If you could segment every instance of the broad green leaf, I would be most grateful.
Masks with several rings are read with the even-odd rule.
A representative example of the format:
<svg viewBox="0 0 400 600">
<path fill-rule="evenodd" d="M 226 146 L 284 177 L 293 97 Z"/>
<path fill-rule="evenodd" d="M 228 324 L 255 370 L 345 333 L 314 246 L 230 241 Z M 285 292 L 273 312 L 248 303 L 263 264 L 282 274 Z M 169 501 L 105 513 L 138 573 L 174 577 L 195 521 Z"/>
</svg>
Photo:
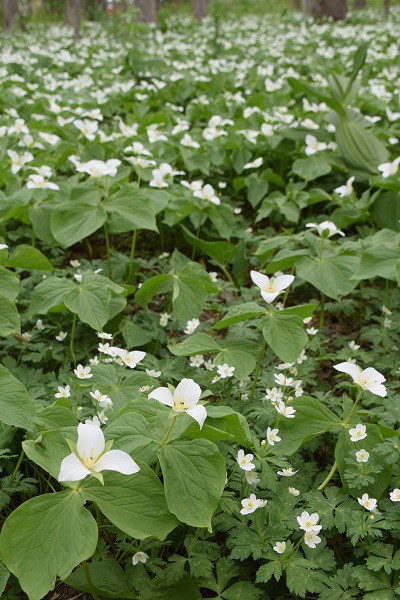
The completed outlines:
<svg viewBox="0 0 400 600">
<path fill-rule="evenodd" d="M 9 577 L 10 573 L 3 563 L 0 563 L 0 597 L 1 597 L 7 584 Z"/>
<path fill-rule="evenodd" d="M 18 268 L 26 270 L 54 270 L 53 266 L 44 254 L 43 254 L 37 249 L 28 245 L 22 244 L 16 247 L 15 247 L 8 259 L 5 266 L 13 268 Z"/>
<path fill-rule="evenodd" d="M 266 309 L 260 306 L 254 302 L 247 302 L 233 307 L 228 311 L 224 317 L 213 326 L 214 329 L 221 329 L 232 325 L 239 322 L 255 318 L 266 314 Z"/>
<path fill-rule="evenodd" d="M 57 479 L 60 472 L 61 461 L 71 452 L 66 439 L 75 439 L 77 434 L 77 426 L 76 424 L 68 429 L 61 429 L 58 431 L 50 431 L 42 433 L 37 440 L 26 440 L 22 442 L 23 449 L 30 460 L 34 462 Z"/>
<path fill-rule="evenodd" d="M 127 183 L 115 194 L 107 198 L 103 205 L 108 215 L 107 221 L 110 233 L 114 234 L 143 229 L 150 230 L 157 232 L 158 230 L 155 218 L 155 211 L 148 199 L 145 192 Z"/>
<path fill-rule="evenodd" d="M 226 406 L 219 406 L 207 405 L 207 418 L 201 430 L 198 423 L 192 421 L 188 428 L 185 430 L 184 435 L 191 438 L 204 438 L 214 442 L 224 440 L 229 440 L 248 448 L 252 448 L 253 445 L 247 421 L 243 415 Z"/>
<path fill-rule="evenodd" d="M 143 346 L 147 344 L 154 339 L 156 335 L 154 331 L 153 332 L 146 329 L 127 319 L 124 319 L 123 323 L 120 326 L 121 331 L 128 348 L 135 348 Z"/>
<path fill-rule="evenodd" d="M 305 331 L 303 321 L 301 317 L 295 314 L 283 314 L 280 312 L 275 312 L 266 317 L 266 324 L 263 329 L 263 334 L 266 341 L 271 348 L 280 359 L 285 362 L 293 362 L 298 358 L 308 339 L 307 334 Z"/>
<path fill-rule="evenodd" d="M 320 156 L 311 156 L 304 159 L 299 159 L 294 162 L 292 168 L 293 173 L 300 176 L 302 178 L 307 181 L 311 181 L 317 178 L 327 174 L 332 170 L 331 166 L 324 157 Z"/>
<path fill-rule="evenodd" d="M 221 345 L 223 346 L 214 358 L 214 364 L 219 365 L 227 364 L 236 368 L 233 374 L 239 381 L 243 381 L 246 377 L 252 373 L 256 365 L 256 361 L 259 351 L 259 347 L 256 343 L 246 340 L 229 338 Z"/>
<path fill-rule="evenodd" d="M 141 463 L 139 472 L 129 476 L 109 472 L 104 476 L 104 487 L 94 478 L 86 480 L 81 488 L 87 499 L 95 502 L 104 515 L 117 527 L 134 538 L 142 539 L 152 536 L 162 540 L 177 526 L 178 522 L 168 509 L 162 485 L 155 473 L 145 464 Z"/>
<path fill-rule="evenodd" d="M 146 462 L 153 463 L 156 455 L 155 435 L 155 431 L 154 427 L 143 415 L 136 411 L 132 410 L 123 411 L 113 422 L 108 425 L 105 431 L 108 440 L 114 440 L 115 447 L 131 454 L 138 460 L 146 460 Z"/>
<path fill-rule="evenodd" d="M 200 439 L 191 441 L 176 441 L 162 447 L 157 451 L 162 470 L 166 497 L 169 510 L 182 522 L 195 527 L 206 527 L 211 531 L 211 518 L 216 509 L 225 486 L 226 474 L 226 468 L 225 461 L 217 446 L 208 440 Z"/>
<path fill-rule="evenodd" d="M 216 293 L 220 290 L 216 285 L 211 282 L 207 273 L 199 264 L 191 262 L 184 267 L 175 275 L 173 275 L 173 307 L 174 315 L 182 322 L 186 322 L 191 319 L 198 316 L 202 311 L 209 292 L 211 291 Z"/>
<path fill-rule="evenodd" d="M 78 200 L 76 201 L 69 201 L 54 210 L 51 217 L 51 230 L 55 238 L 63 247 L 67 248 L 84 239 L 96 231 L 106 222 L 107 214 L 103 206 L 96 203 L 85 203 Z"/>
<path fill-rule="evenodd" d="M 313 304 L 303 304 L 305 305 L 300 305 L 287 308 L 279 312 L 279 314 L 284 315 L 297 315 L 302 319 L 307 318 L 312 316 L 317 306 Z"/>
<path fill-rule="evenodd" d="M 204 354 L 218 352 L 222 349 L 220 345 L 214 338 L 206 334 L 200 333 L 191 335 L 181 343 L 168 346 L 171 353 L 177 356 L 192 356 L 196 354 Z"/>
<path fill-rule="evenodd" d="M 62 278 L 53 276 L 46 279 L 35 287 L 32 293 L 29 310 L 29 315 L 42 314 L 47 314 L 48 311 L 63 304 L 63 299 L 66 293 L 75 288 L 76 284 L 72 281 L 66 278 Z"/>
<path fill-rule="evenodd" d="M 285 418 L 280 420 L 279 429 L 285 444 L 274 446 L 274 453 L 283 454 L 288 457 L 295 452 L 306 442 L 328 431 L 337 429 L 341 427 L 342 421 L 319 401 L 314 398 L 304 396 L 293 399 L 290 403 L 296 410 L 295 418 L 291 419 Z"/>
<path fill-rule="evenodd" d="M 8 371 L 4 366 L 0 365 L 0 421 L 6 424 L 25 429 L 30 430 L 36 420 L 36 411 L 34 403 L 25 386 Z"/>
<path fill-rule="evenodd" d="M 371 209 L 371 213 L 374 219 L 380 228 L 387 228 L 400 233 L 400 193 L 395 193 L 388 191 L 380 194 L 375 201 Z"/>
<path fill-rule="evenodd" d="M 90 575 L 94 588 L 98 595 L 104 596 L 107 598 L 138 598 L 137 594 L 133 591 L 128 578 L 125 573 L 116 561 L 111 558 L 105 558 L 104 560 L 88 563 L 88 567 Z M 78 590 L 90 593 L 92 591 L 88 584 L 83 568 L 80 567 L 64 580 L 66 584 Z"/>
<path fill-rule="evenodd" d="M 20 317 L 16 306 L 13 300 L 4 295 L 0 293 L 0 336 L 7 336 L 13 333 L 20 333 Z"/>
<path fill-rule="evenodd" d="M 17 577 L 22 588 L 28 595 L 31 600 L 40 600 L 54 587 L 57 577 L 65 579 L 76 565 L 92 556 L 96 548 L 98 536 L 97 524 L 89 511 L 84 508 L 84 494 L 73 491 L 66 491 L 38 496 L 22 504 L 9 516 L 2 529 L 0 537 L 0 548 L 2 559 L 11 572 Z"/>
<path fill-rule="evenodd" d="M 345 116 L 345 111 L 342 105 L 334 98 L 323 91 L 300 80 L 296 78 L 288 77 L 287 80 L 290 86 L 296 91 L 300 92 L 308 99 L 313 96 L 322 102 L 325 102 L 328 106 L 334 110 L 343 117 Z"/>
<path fill-rule="evenodd" d="M 264 197 L 267 193 L 269 188 L 269 184 L 267 180 L 261 179 L 257 174 L 253 173 L 250 176 L 246 177 L 245 181 L 247 188 L 247 196 L 248 200 L 254 209 L 257 205 Z"/>
<path fill-rule="evenodd" d="M 396 281 L 396 267 L 400 257 L 400 248 L 395 245 L 375 244 L 366 246 L 363 250 L 360 264 L 358 269 L 354 275 L 353 278 L 357 280 L 364 279 L 371 279 L 377 277 L 381 277 L 392 281 Z"/>
<path fill-rule="evenodd" d="M 76 313 L 81 321 L 88 324 L 94 329 L 101 330 L 110 318 L 110 313 L 109 304 L 111 297 L 111 293 L 109 289 L 105 288 L 101 281 L 89 280 L 90 281 L 82 280 L 82 282 L 65 294 L 64 299 L 65 306 L 74 313 Z"/>
<path fill-rule="evenodd" d="M 372 133 L 357 122 L 341 119 L 336 126 L 336 141 L 340 152 L 345 162 L 352 168 L 369 173 L 378 173 L 377 166 L 387 161 L 389 155 L 383 143 Z"/>
<path fill-rule="evenodd" d="M 164 293 L 171 290 L 172 286 L 172 276 L 169 274 L 161 274 L 150 278 L 145 281 L 135 295 L 135 301 L 141 306 L 145 306 L 153 297 L 159 293 Z"/>
<path fill-rule="evenodd" d="M 0 265 L 0 286 L 1 294 L 5 296 L 11 300 L 15 300 L 18 295 L 20 287 L 20 282 L 17 276 L 13 273 Z"/>
<path fill-rule="evenodd" d="M 312 285 L 327 296 L 338 300 L 347 295 L 356 287 L 357 281 L 351 279 L 355 272 L 359 263 L 359 257 L 350 255 L 336 255 L 338 256 L 323 257 L 322 260 L 305 257 L 300 258 L 296 264 L 296 274 L 303 279 Z"/>
<path fill-rule="evenodd" d="M 210 242 L 202 240 L 194 235 L 185 227 L 181 225 L 186 241 L 193 246 L 199 249 L 213 259 L 217 264 L 225 266 L 230 262 L 235 254 L 236 250 L 235 246 L 231 243 L 227 241 L 220 241 Z"/>
</svg>

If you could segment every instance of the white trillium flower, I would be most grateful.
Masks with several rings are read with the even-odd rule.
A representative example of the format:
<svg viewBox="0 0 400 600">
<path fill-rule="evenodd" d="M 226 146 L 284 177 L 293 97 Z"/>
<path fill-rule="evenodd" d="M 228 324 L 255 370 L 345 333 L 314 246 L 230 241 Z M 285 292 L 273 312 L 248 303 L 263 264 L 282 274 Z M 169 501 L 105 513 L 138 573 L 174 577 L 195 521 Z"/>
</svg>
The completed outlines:
<svg viewBox="0 0 400 600">
<path fill-rule="evenodd" d="M 125 365 L 132 369 L 136 367 L 138 363 L 142 361 L 145 357 L 147 353 L 140 351 L 129 351 L 118 349 L 117 354 L 121 359 Z"/>
<path fill-rule="evenodd" d="M 210 202 L 216 205 L 220 205 L 221 203 L 220 199 L 216 196 L 214 189 L 210 184 L 206 184 L 202 189 L 194 191 L 193 196 L 197 197 Z"/>
<path fill-rule="evenodd" d="M 294 276 L 290 275 L 280 275 L 276 277 L 269 277 L 257 271 L 252 270 L 250 274 L 253 282 L 259 287 L 262 296 L 266 303 L 270 303 L 274 301 L 276 297 L 294 281 Z"/>
<path fill-rule="evenodd" d="M 1 244 L 0 242 L 0 251 L 3 250 L 7 249 L 8 247 L 9 246 L 5 244 Z"/>
<path fill-rule="evenodd" d="M 346 196 L 350 196 L 354 190 L 353 185 L 352 185 L 354 181 L 355 177 L 353 176 L 348 179 L 345 185 L 340 186 L 336 188 L 335 189 L 334 191 L 342 198 Z"/>
<path fill-rule="evenodd" d="M 386 387 L 383 384 L 386 380 L 384 376 L 375 369 L 371 367 L 363 370 L 358 366 L 349 362 L 344 362 L 333 366 L 336 370 L 350 375 L 355 383 L 362 389 L 370 391 L 372 393 L 381 397 L 386 397 L 387 393 Z"/>
<path fill-rule="evenodd" d="M 367 436 L 366 430 L 366 426 L 361 424 L 357 424 L 355 428 L 351 428 L 349 431 L 350 439 L 350 441 L 355 442 L 359 441 L 366 438 Z"/>
<path fill-rule="evenodd" d="M 110 159 L 105 162 L 97 159 L 93 159 L 85 163 L 82 163 L 76 166 L 77 171 L 89 174 L 93 178 L 99 178 L 107 175 L 113 177 L 117 174 L 117 168 L 121 165 L 121 161 L 117 159 Z"/>
<path fill-rule="evenodd" d="M 28 178 L 27 184 L 26 185 L 28 189 L 47 189 L 58 190 L 60 189 L 58 185 L 52 182 L 47 181 L 43 176 L 36 174 L 31 174 Z"/>
<path fill-rule="evenodd" d="M 76 453 L 73 452 L 63 459 L 58 478 L 59 482 L 68 481 L 80 481 L 89 475 L 93 475 L 103 483 L 103 479 L 100 472 L 106 470 L 116 471 L 126 475 L 131 475 L 141 470 L 128 453 L 120 450 L 109 450 L 110 444 L 105 442 L 104 434 L 100 428 L 92 425 L 79 423 L 78 428 L 78 440 L 76 446 Z"/>
<path fill-rule="evenodd" d="M 17 174 L 20 170 L 25 164 L 34 160 L 34 156 L 29 152 L 25 152 L 20 155 L 14 151 L 9 149 L 7 152 L 8 155 L 11 160 L 12 165 L 11 166 L 11 170 L 12 174 Z"/>
<path fill-rule="evenodd" d="M 343 236 L 345 236 L 344 232 L 338 229 L 334 223 L 330 221 L 324 221 L 319 224 L 313 223 L 307 223 L 306 226 L 307 228 L 316 229 L 320 236 L 329 238 L 336 234 Z"/>
<path fill-rule="evenodd" d="M 400 164 L 400 156 L 393 161 L 394 162 L 390 162 L 382 163 L 382 164 L 378 166 L 378 170 L 382 173 L 382 178 L 387 178 L 391 176 L 396 174 Z"/>
<path fill-rule="evenodd" d="M 173 395 L 167 387 L 161 387 L 151 392 L 148 397 L 150 399 L 155 399 L 163 404 L 172 408 L 174 412 L 179 413 L 185 412 L 195 420 L 197 421 L 201 429 L 207 416 L 206 408 L 202 405 L 198 404 L 201 394 L 201 387 L 191 379 L 184 378 L 177 386 Z"/>
</svg>

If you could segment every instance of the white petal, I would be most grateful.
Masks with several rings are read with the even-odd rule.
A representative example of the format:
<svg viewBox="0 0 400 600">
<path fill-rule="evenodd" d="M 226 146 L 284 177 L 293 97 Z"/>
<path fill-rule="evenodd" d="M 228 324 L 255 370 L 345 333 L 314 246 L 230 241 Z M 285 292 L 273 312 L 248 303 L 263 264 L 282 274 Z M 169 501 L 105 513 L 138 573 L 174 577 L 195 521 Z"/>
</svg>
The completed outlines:
<svg viewBox="0 0 400 600">
<path fill-rule="evenodd" d="M 191 407 L 195 406 L 198 402 L 200 398 L 201 394 L 201 389 L 199 385 L 195 383 L 193 379 L 188 379 L 184 378 L 177 386 L 174 394 L 174 398 L 183 398 L 186 407 Z"/>
<path fill-rule="evenodd" d="M 90 475 L 90 471 L 82 464 L 75 454 L 72 453 L 65 458 L 64 458 L 61 464 L 60 471 L 58 478 L 59 482 L 66 481 L 79 481 L 83 479 L 88 475 Z"/>
<path fill-rule="evenodd" d="M 105 440 L 103 432 L 99 427 L 94 427 L 90 425 L 80 423 L 78 426 L 78 433 L 77 450 L 80 457 L 83 458 L 91 456 L 98 456 L 103 452 L 105 445 Z"/>
<path fill-rule="evenodd" d="M 267 292 L 261 291 L 261 294 L 265 302 L 270 303 L 274 301 L 275 299 L 279 294 L 279 292 Z"/>
<path fill-rule="evenodd" d="M 154 399 L 160 402 L 165 405 L 172 407 L 174 405 L 174 401 L 173 397 L 171 393 L 167 387 L 160 387 L 150 393 L 148 396 L 149 399 Z"/>
<path fill-rule="evenodd" d="M 269 277 L 256 271 L 252 270 L 250 274 L 252 280 L 261 290 L 267 288 L 265 287 L 269 288 L 270 284 L 270 280 Z"/>
<path fill-rule="evenodd" d="M 140 468 L 130 456 L 128 453 L 120 450 L 110 450 L 100 457 L 95 466 L 94 471 L 99 472 L 105 470 L 110 470 L 117 471 L 123 474 L 128 475 L 134 474 L 140 470 Z"/>
<path fill-rule="evenodd" d="M 362 373 L 364 379 L 365 378 L 369 380 L 380 384 L 386 381 L 385 377 L 379 372 L 375 369 L 371 367 L 366 368 Z"/>
<path fill-rule="evenodd" d="M 337 365 L 334 365 L 334 367 L 337 371 L 349 374 L 353 379 L 356 383 L 361 373 L 361 368 L 356 365 L 352 363 L 346 362 L 344 362 Z"/>
<path fill-rule="evenodd" d="M 197 421 L 201 429 L 207 416 L 207 412 L 205 407 L 202 405 L 196 405 L 186 410 L 187 414 L 188 414 L 194 419 Z"/>
<path fill-rule="evenodd" d="M 375 383 L 373 384 L 368 386 L 367 389 L 372 393 L 381 397 L 386 397 L 387 393 L 386 387 L 381 384 Z"/>
<path fill-rule="evenodd" d="M 280 275 L 275 279 L 274 284 L 274 289 L 278 292 L 279 292 L 287 288 L 294 280 L 294 276 L 292 275 Z"/>
</svg>

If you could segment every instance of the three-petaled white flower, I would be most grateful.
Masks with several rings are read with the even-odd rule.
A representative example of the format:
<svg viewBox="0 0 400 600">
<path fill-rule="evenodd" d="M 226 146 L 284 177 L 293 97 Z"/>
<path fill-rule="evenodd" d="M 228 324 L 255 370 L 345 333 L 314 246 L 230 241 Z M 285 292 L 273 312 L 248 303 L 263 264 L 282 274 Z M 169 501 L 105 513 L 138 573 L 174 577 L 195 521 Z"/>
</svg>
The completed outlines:
<svg viewBox="0 0 400 600">
<path fill-rule="evenodd" d="M 60 189 L 58 185 L 52 182 L 46 180 L 43 176 L 36 174 L 31 174 L 28 178 L 27 184 L 27 188 L 32 189 L 47 189 L 58 190 Z"/>
<path fill-rule="evenodd" d="M 110 450 L 112 442 L 105 442 L 103 431 L 96 425 L 79 423 L 78 428 L 78 438 L 75 451 L 75 446 L 71 443 L 70 447 L 74 451 L 63 459 L 58 478 L 60 482 L 80 481 L 89 475 L 93 475 L 103 484 L 103 478 L 100 471 L 109 470 L 116 471 L 126 475 L 134 474 L 140 470 L 138 466 L 128 453 L 120 450 Z"/>
<path fill-rule="evenodd" d="M 386 380 L 384 376 L 371 366 L 364 370 L 355 364 L 344 362 L 334 366 L 336 370 L 350 375 L 355 383 L 362 389 L 370 391 L 372 393 L 381 397 L 386 397 L 387 391 L 383 383 Z"/>
<path fill-rule="evenodd" d="M 202 392 L 200 386 L 191 379 L 184 378 L 178 385 L 173 393 L 166 387 L 161 387 L 151 392 L 148 397 L 150 399 L 155 399 L 163 404 L 172 408 L 174 412 L 179 413 L 185 412 L 195 420 L 197 421 L 201 429 L 207 416 L 207 412 L 205 406 L 198 404 Z"/>
<path fill-rule="evenodd" d="M 389 162 L 383 163 L 378 166 L 378 170 L 382 173 L 382 177 L 385 178 L 395 175 L 399 167 L 400 163 L 400 156 L 399 155 L 393 162 Z"/>
<path fill-rule="evenodd" d="M 314 229 L 318 232 L 321 237 L 327 237 L 329 238 L 336 234 L 343 236 L 345 236 L 344 232 L 338 229 L 334 223 L 330 221 L 324 221 L 319 224 L 313 223 L 307 223 L 306 226 L 307 228 Z"/>
<path fill-rule="evenodd" d="M 276 297 L 294 281 L 294 276 L 290 275 L 281 275 L 269 278 L 268 276 L 256 271 L 252 270 L 250 274 L 253 282 L 259 287 L 263 298 L 268 304 L 274 301 Z"/>
<path fill-rule="evenodd" d="M 355 176 L 351 177 L 347 180 L 346 184 L 338 187 L 333 190 L 342 198 L 351 195 L 353 191 L 353 184 L 355 177 L 353 177 Z"/>
</svg>

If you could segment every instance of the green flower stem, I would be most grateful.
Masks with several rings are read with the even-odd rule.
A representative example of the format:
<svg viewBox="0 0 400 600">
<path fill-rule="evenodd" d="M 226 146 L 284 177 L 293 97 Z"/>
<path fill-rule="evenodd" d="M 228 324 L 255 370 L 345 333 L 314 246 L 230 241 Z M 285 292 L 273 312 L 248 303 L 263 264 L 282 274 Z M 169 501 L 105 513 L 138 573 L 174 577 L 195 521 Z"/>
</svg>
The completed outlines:
<svg viewBox="0 0 400 600">
<path fill-rule="evenodd" d="M 128 272 L 128 274 L 126 279 L 126 283 L 130 283 L 129 282 L 132 276 L 133 268 L 133 264 L 135 253 L 136 243 L 138 235 L 138 229 L 133 232 L 132 238 L 129 267 Z"/>
<path fill-rule="evenodd" d="M 88 566 L 86 561 L 82 561 L 82 566 L 88 586 L 91 594 L 94 599 L 95 600 L 101 600 L 95 591 L 93 583 L 90 574 Z"/>
<path fill-rule="evenodd" d="M 172 422 L 171 426 L 167 432 L 167 433 L 162 442 L 161 445 L 162 446 L 166 445 L 166 444 L 171 433 L 174 427 L 177 417 L 177 415 L 175 415 Z"/>
<path fill-rule="evenodd" d="M 18 471 L 20 467 L 25 454 L 23 448 L 22 450 L 15 468 L 10 478 L 10 480 L 7 485 L 11 487 L 14 481 Z"/>
<path fill-rule="evenodd" d="M 262 359 L 263 358 L 266 345 L 266 341 L 264 337 L 263 336 L 263 341 L 261 346 L 255 373 L 254 380 L 249 400 L 249 403 L 251 403 L 253 399 L 258 380 Z"/>
<path fill-rule="evenodd" d="M 76 366 L 76 357 L 74 351 L 74 342 L 76 323 L 77 319 L 77 315 L 78 314 L 74 313 L 71 331 L 70 340 L 70 349 L 71 357 L 74 367 Z"/>
<path fill-rule="evenodd" d="M 324 325 L 324 317 L 325 301 L 325 297 L 324 293 L 321 293 L 320 309 L 319 328 L 321 330 Z"/>
<path fill-rule="evenodd" d="M 317 488 L 319 490 L 317 491 L 322 491 L 330 480 L 336 471 L 338 466 L 336 461 L 335 461 L 328 475 L 321 485 Z M 348 416 L 343 425 L 342 434 L 346 428 L 349 422 L 358 402 L 361 397 L 362 393 L 362 390 L 360 389 L 352 408 Z"/>
<path fill-rule="evenodd" d="M 104 228 L 106 247 L 107 256 L 108 268 L 108 275 L 111 280 L 112 278 L 112 272 L 111 257 L 111 253 L 109 236 L 107 224 L 105 222 L 104 227 Z"/>
</svg>

